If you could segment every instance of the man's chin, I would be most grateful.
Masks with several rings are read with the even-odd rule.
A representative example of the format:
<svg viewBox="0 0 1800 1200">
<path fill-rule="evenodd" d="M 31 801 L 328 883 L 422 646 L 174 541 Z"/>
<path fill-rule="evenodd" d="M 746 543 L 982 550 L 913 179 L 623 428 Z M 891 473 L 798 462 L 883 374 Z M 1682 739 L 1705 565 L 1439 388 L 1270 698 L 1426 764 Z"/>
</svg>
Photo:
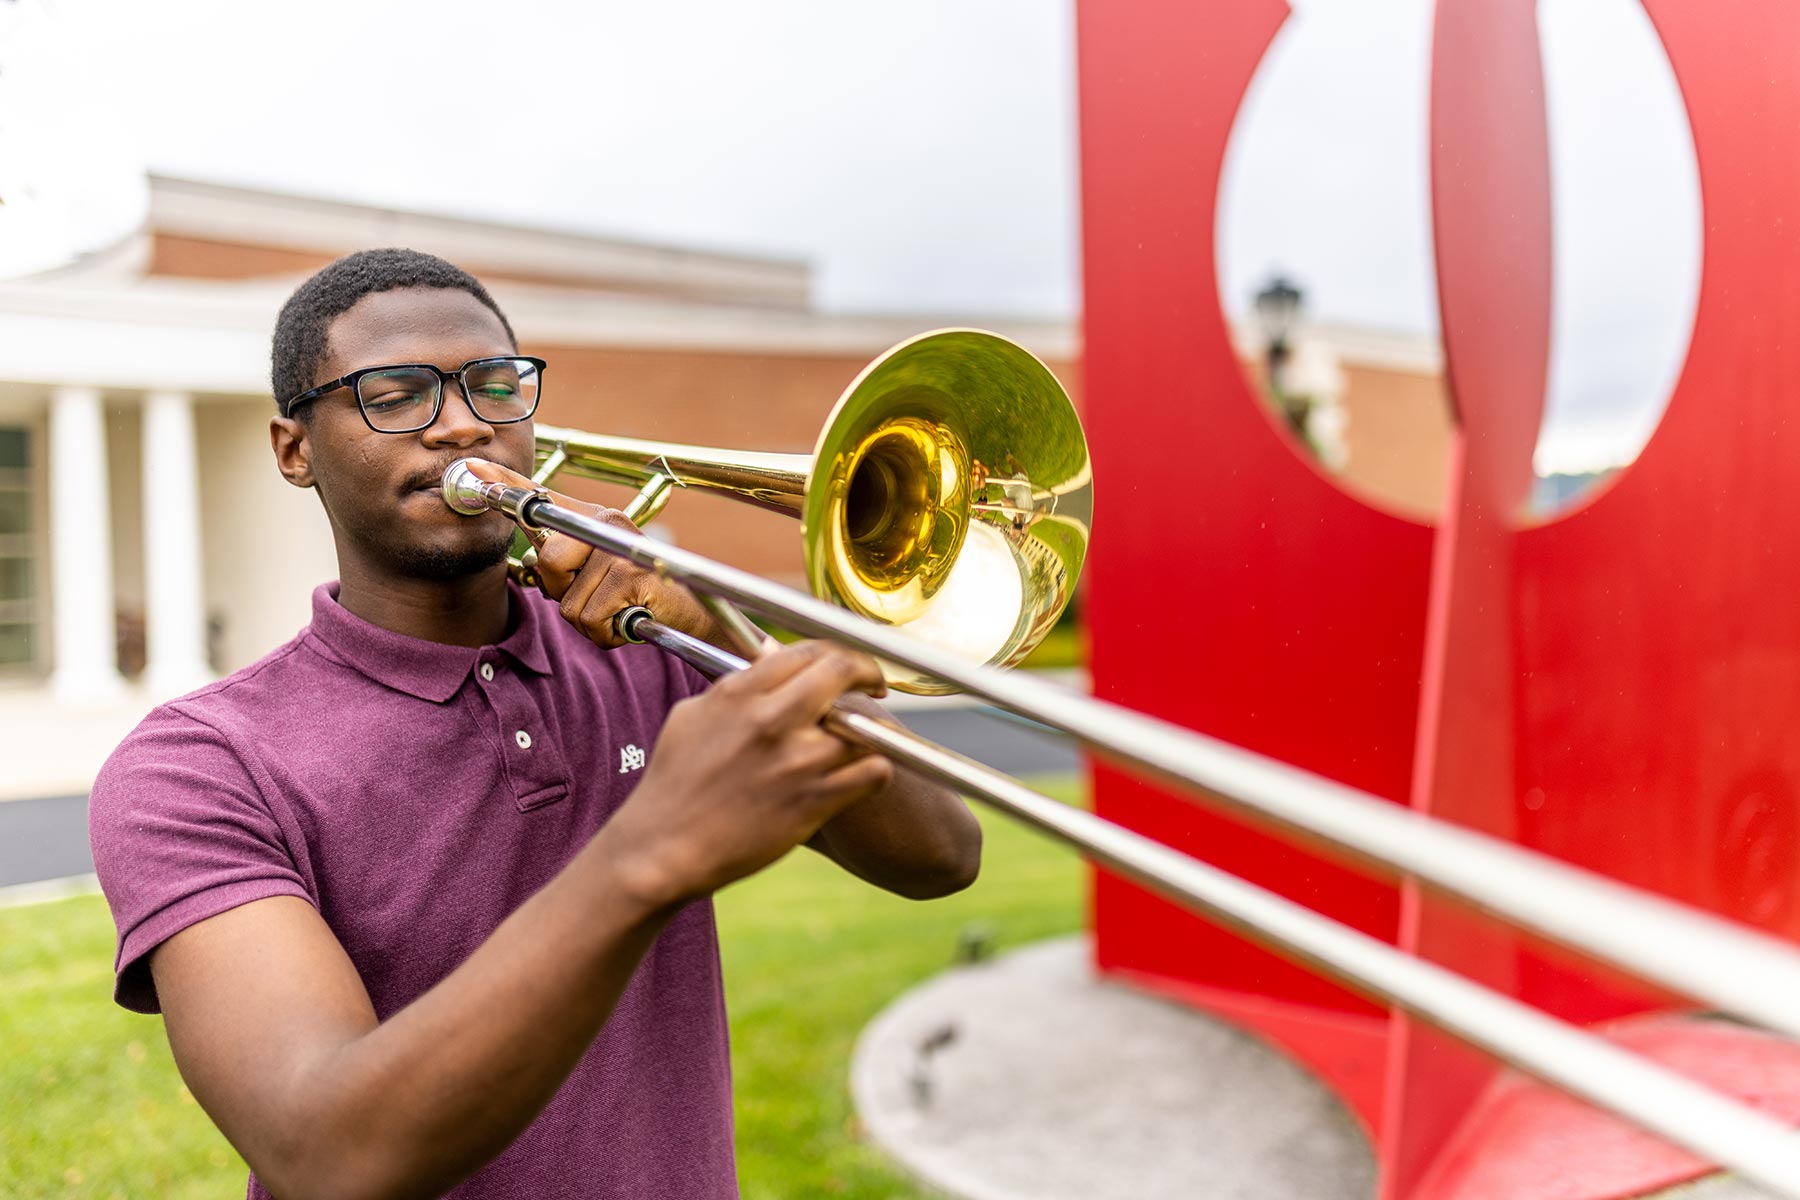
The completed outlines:
<svg viewBox="0 0 1800 1200">
<path fill-rule="evenodd" d="M 447 582 L 485 573 L 504 563 L 511 538 L 509 534 L 506 540 L 454 546 L 432 545 L 414 545 L 395 547 L 389 563 L 397 573 L 415 579 Z"/>
</svg>

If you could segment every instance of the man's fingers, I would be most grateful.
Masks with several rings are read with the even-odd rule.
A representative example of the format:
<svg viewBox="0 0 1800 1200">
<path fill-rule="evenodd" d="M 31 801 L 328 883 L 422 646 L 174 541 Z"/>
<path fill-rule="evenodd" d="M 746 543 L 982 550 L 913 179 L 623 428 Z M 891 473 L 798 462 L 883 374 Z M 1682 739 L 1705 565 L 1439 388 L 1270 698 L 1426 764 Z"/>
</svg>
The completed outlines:
<svg viewBox="0 0 1800 1200">
<path fill-rule="evenodd" d="M 682 627 L 678 612 L 680 606 L 667 587 L 648 572 L 627 563 L 619 563 L 602 576 L 583 604 L 580 624 L 592 637 L 603 633 L 607 645 L 616 647 L 627 643 L 616 634 L 615 621 L 619 613 L 633 606 L 647 607 L 658 621 L 676 628 Z"/>
<path fill-rule="evenodd" d="M 821 726 L 811 726 L 792 733 L 794 762 L 801 769 L 822 774 L 831 772 L 875 752 L 869 749 L 828 732 Z"/>
<path fill-rule="evenodd" d="M 538 547 L 537 568 L 543 592 L 552 599 L 562 600 L 579 573 L 595 554 L 593 548 L 576 538 L 552 532 Z"/>
<path fill-rule="evenodd" d="M 820 791 L 830 797 L 833 808 L 839 810 L 886 787 L 892 779 L 895 768 L 891 760 L 877 754 L 869 754 L 831 772 L 820 781 Z"/>
<path fill-rule="evenodd" d="M 540 485 L 527 476 L 502 465 L 485 459 L 471 457 L 465 459 L 471 471 L 483 480 L 503 483 L 536 491 L 544 491 L 556 505 L 589 515 L 625 530 L 637 532 L 638 528 L 622 511 L 583 501 Z M 577 560 L 585 559 L 584 551 L 570 551 L 565 543 L 564 554 L 573 554 Z M 567 540 L 581 548 L 587 545 L 573 538 Z M 578 560 L 569 571 L 571 576 L 580 565 Z"/>
<path fill-rule="evenodd" d="M 810 643 L 820 648 L 801 669 L 772 690 L 770 701 L 773 719 L 779 727 L 792 728 L 818 721 L 838 697 L 850 691 L 861 691 L 871 695 L 884 694 L 885 686 L 878 666 L 871 657 L 828 643 Z"/>
<path fill-rule="evenodd" d="M 582 510 L 596 507 L 544 487 L 527 476 L 502 465 L 482 458 L 470 457 L 463 459 L 477 477 L 489 482 L 497 482 L 531 490 L 546 490 L 555 504 Z"/>
<path fill-rule="evenodd" d="M 574 621 L 587 607 L 588 599 L 602 580 L 614 574 L 614 566 L 624 575 L 641 572 L 640 568 L 604 551 L 598 551 L 581 539 L 552 531 L 538 549 L 538 569 L 545 595 L 562 602 L 564 614 Z M 638 528 L 619 511 L 580 503 L 558 500 L 612 525 L 635 532 Z"/>
<path fill-rule="evenodd" d="M 801 642 L 779 647 L 752 662 L 744 671 L 723 676 L 713 685 L 712 694 L 731 697 L 740 702 L 772 692 L 801 671 L 825 650 L 823 643 Z"/>
<path fill-rule="evenodd" d="M 464 459 L 473 473 L 485 481 L 502 483 L 514 486 L 533 488 L 537 486 L 530 478 L 500 464 L 479 457 L 469 457 Z"/>
<path fill-rule="evenodd" d="M 623 576 L 630 568 L 615 556 L 600 552 L 590 555 L 561 594 L 559 602 L 563 616 L 592 636 L 599 631 L 597 626 L 586 623 L 594 607 L 593 602 L 595 596 L 605 590 L 608 579 Z M 607 645 L 618 644 L 606 629 Z M 553 538 L 551 543 L 576 540 L 568 538 Z"/>
</svg>

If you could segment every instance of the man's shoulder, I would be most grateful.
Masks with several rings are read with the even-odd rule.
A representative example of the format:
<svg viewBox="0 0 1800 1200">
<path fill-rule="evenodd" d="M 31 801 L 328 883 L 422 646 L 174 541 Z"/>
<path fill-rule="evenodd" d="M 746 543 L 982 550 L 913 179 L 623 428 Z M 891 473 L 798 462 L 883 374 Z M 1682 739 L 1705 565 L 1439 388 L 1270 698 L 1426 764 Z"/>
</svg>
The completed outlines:
<svg viewBox="0 0 1800 1200">
<path fill-rule="evenodd" d="M 188 721 L 206 724 L 271 704 L 286 705 L 298 703 L 322 673 L 330 673 L 334 666 L 318 652 L 309 631 L 305 630 L 268 654 L 226 676 L 159 705 L 149 716 L 169 721 Z"/>
<path fill-rule="evenodd" d="M 227 677 L 157 706 L 117 745 L 96 774 L 88 801 L 89 828 L 97 863 L 107 861 L 115 873 L 128 867 L 145 846 L 174 829 L 188 829 L 252 813 L 260 819 L 266 806 L 261 778 L 253 763 L 256 721 L 246 715 L 260 709 L 257 697 L 280 694 L 285 666 L 298 647 L 298 638 L 268 656 Z"/>
<path fill-rule="evenodd" d="M 305 696 L 316 693 L 321 657 L 307 646 L 308 634 L 304 632 L 258 660 L 222 678 L 160 704 L 150 711 L 113 751 L 102 773 L 162 752 L 170 744 L 192 747 L 201 743 L 228 744 L 269 715 L 305 702 Z"/>
</svg>

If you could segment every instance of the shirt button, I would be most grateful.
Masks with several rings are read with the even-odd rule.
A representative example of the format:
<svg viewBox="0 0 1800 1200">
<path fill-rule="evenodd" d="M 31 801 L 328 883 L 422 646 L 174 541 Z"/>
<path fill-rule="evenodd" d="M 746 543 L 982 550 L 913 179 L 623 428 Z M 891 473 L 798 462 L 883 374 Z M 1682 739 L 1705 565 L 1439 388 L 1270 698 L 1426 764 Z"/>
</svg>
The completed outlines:
<svg viewBox="0 0 1800 1200">
<path fill-rule="evenodd" d="M 532 743 L 532 739 L 528 732 L 520 730 L 515 733 L 515 740 L 518 746 L 522 749 L 529 749 Z"/>
<path fill-rule="evenodd" d="M 491 681 L 494 676 L 494 669 L 490 663 L 482 662 L 479 667 L 479 674 L 484 681 Z"/>
</svg>

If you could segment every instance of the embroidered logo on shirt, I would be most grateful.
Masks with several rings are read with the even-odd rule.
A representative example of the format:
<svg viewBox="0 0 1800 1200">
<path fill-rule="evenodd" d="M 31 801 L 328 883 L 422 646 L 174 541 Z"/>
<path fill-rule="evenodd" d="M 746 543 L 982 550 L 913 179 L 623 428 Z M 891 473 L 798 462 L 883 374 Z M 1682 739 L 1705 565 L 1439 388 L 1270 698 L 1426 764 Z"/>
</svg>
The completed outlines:
<svg viewBox="0 0 1800 1200">
<path fill-rule="evenodd" d="M 620 749 L 620 766 L 619 773 L 626 773 L 642 769 L 646 761 L 646 752 L 634 744 L 629 744 Z"/>
</svg>

